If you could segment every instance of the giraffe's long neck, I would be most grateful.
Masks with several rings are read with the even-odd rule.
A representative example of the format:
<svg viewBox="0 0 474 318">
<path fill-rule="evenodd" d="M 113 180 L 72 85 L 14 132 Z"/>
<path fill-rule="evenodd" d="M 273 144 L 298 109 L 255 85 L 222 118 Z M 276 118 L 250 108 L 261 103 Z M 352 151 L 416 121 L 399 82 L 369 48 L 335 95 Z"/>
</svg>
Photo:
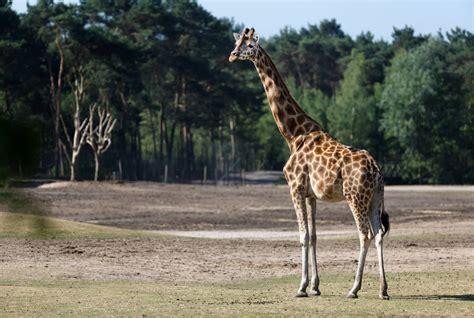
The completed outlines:
<svg viewBox="0 0 474 318">
<path fill-rule="evenodd" d="M 292 141 L 297 137 L 316 130 L 322 130 L 319 124 L 308 116 L 300 107 L 291 95 L 274 64 L 266 52 L 260 47 L 257 52 L 256 58 L 254 62 L 266 93 L 271 110 L 279 131 L 291 147 Z"/>
</svg>

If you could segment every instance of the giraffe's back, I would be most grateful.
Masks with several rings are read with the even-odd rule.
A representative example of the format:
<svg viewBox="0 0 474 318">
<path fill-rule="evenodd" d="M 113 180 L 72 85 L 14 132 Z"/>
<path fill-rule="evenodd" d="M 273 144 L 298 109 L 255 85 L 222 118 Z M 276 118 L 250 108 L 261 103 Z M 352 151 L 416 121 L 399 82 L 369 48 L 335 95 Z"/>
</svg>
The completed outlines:
<svg viewBox="0 0 474 318">
<path fill-rule="evenodd" d="M 290 157 L 284 169 L 285 175 L 291 188 L 295 188 L 291 184 L 297 184 L 305 188 L 308 196 L 313 196 L 320 200 L 330 202 L 335 202 L 343 200 L 351 193 L 360 187 L 368 186 L 363 190 L 373 189 L 373 182 L 375 175 L 380 173 L 375 161 L 369 153 L 365 150 L 355 149 L 339 143 L 328 134 L 322 131 L 316 131 L 301 138 L 297 139 Z"/>
</svg>

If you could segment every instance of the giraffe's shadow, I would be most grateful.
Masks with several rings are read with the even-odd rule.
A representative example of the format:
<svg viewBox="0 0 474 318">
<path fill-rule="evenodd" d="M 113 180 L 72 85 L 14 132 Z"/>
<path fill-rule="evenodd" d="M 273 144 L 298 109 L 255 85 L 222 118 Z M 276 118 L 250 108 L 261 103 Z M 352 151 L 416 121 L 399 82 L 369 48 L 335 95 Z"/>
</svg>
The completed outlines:
<svg viewBox="0 0 474 318">
<path fill-rule="evenodd" d="M 400 300 L 449 300 L 468 301 L 474 301 L 474 294 L 469 294 L 449 295 L 445 295 L 439 294 L 441 295 L 410 295 L 398 297 L 395 297 Z"/>
</svg>

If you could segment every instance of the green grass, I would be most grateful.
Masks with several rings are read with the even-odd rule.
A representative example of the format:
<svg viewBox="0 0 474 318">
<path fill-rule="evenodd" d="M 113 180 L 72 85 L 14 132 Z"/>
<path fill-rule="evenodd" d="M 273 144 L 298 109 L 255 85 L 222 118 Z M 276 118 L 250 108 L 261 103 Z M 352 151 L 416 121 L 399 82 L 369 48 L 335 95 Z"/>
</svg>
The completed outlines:
<svg viewBox="0 0 474 318">
<path fill-rule="evenodd" d="M 39 316 L 48 317 L 57 315 L 82 317 L 87 316 L 212 316 L 313 316 L 381 316 L 385 315 L 466 316 L 474 314 L 472 308 L 474 271 L 460 273 L 414 273 L 392 274 L 388 277 L 390 284 L 389 288 L 392 298 L 389 302 L 377 299 L 377 278 L 369 275 L 365 280 L 363 289 L 359 294 L 360 298 L 355 300 L 343 297 L 352 283 L 352 275 L 331 274 L 322 276 L 321 290 L 324 295 L 314 298 L 293 298 L 298 282 L 298 277 L 289 277 L 249 282 L 212 284 L 208 283 L 133 282 L 117 281 L 106 282 L 88 281 L 16 281 L 0 280 L 0 316 Z"/>
<path fill-rule="evenodd" d="M 148 231 L 136 231 L 96 225 L 71 221 L 64 220 L 37 215 L 17 213 L 0 212 L 0 238 L 35 239 L 87 239 L 137 237 L 159 237 L 161 235 Z"/>
</svg>

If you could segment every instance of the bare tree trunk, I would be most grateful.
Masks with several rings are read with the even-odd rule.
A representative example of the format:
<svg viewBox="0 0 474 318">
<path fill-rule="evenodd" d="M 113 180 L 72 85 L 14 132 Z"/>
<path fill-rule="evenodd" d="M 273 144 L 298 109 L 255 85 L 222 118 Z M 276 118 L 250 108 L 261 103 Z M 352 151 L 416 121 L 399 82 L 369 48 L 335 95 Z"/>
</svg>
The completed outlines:
<svg viewBox="0 0 474 318">
<path fill-rule="evenodd" d="M 137 166 L 137 175 L 138 179 L 143 179 L 142 159 L 142 149 L 140 128 L 140 119 L 137 115 L 137 118 L 135 124 L 136 140 L 137 138 L 136 144 L 137 142 L 137 150 L 136 154 L 137 154 L 136 158 Z"/>
<path fill-rule="evenodd" d="M 235 167 L 236 160 L 235 140 L 235 127 L 234 118 L 231 116 L 229 121 L 230 135 L 231 150 L 230 157 L 230 166 Z"/>
<path fill-rule="evenodd" d="M 76 181 L 75 170 L 75 157 L 74 155 L 70 164 L 70 181 Z"/>
<path fill-rule="evenodd" d="M 167 158 L 167 162 L 171 175 L 175 175 L 175 166 L 173 163 L 173 154 L 174 140 L 176 129 L 177 121 L 178 120 L 174 119 L 170 129 L 168 129 L 166 118 L 163 118 L 164 137 L 165 139 Z M 180 96 L 179 97 L 179 92 L 175 92 L 175 102 L 174 109 L 175 107 L 175 112 L 177 112 L 179 100 Z"/>
<path fill-rule="evenodd" d="M 174 121 L 170 129 L 168 129 L 167 121 L 163 118 L 163 128 L 165 145 L 166 153 L 166 157 L 168 166 L 172 165 L 171 164 L 172 158 L 174 137 L 175 133 L 176 121 Z"/>
<path fill-rule="evenodd" d="M 151 107 L 148 107 L 150 126 L 151 132 L 152 132 L 153 152 L 152 174 L 152 179 L 155 180 L 156 176 L 156 165 L 158 160 L 157 147 L 157 143 L 156 128 L 152 112 Z"/>
<path fill-rule="evenodd" d="M 223 128 L 221 124 L 219 127 L 220 150 L 219 153 L 219 166 L 220 170 L 225 177 L 226 168 L 225 155 L 224 151 L 225 153 L 224 146 L 225 148 L 224 137 Z"/>
<path fill-rule="evenodd" d="M 180 148 L 181 156 L 181 167 L 180 171 L 182 172 L 184 178 L 187 179 L 189 178 L 189 168 L 188 147 L 188 132 L 187 125 L 183 123 L 181 133 L 181 150 Z"/>
<path fill-rule="evenodd" d="M 88 120 L 87 116 L 81 124 L 80 118 L 81 108 L 85 93 L 84 70 L 82 65 L 78 65 L 74 67 L 73 76 L 75 77 L 71 83 L 73 90 L 75 101 L 75 110 L 73 118 L 74 128 L 74 133 L 72 143 L 72 152 L 71 157 L 70 168 L 71 172 L 70 181 L 76 181 L 76 164 L 77 158 L 84 143 L 87 135 L 87 126 Z"/>
<path fill-rule="evenodd" d="M 80 131 L 79 132 L 80 126 L 80 120 L 79 116 L 80 108 L 76 101 L 76 106 L 74 116 L 74 131 L 73 142 L 71 159 L 70 166 L 70 181 L 76 181 L 76 176 L 75 172 L 76 160 L 79 153 Z"/>
<path fill-rule="evenodd" d="M 130 151 L 128 155 L 129 163 L 129 177 L 132 181 L 136 181 L 137 179 L 137 151 L 136 138 L 136 134 L 135 130 L 134 123 L 129 121 L 130 125 L 130 131 L 129 129 L 130 134 L 129 143 L 130 147 Z"/>
<path fill-rule="evenodd" d="M 127 166 L 128 160 L 126 159 L 127 155 L 127 143 L 125 130 L 126 130 L 125 116 L 125 112 L 122 108 L 120 111 L 120 124 L 118 132 L 118 140 L 119 158 L 121 170 L 122 170 L 121 175 L 124 178 L 128 177 L 127 176 Z M 120 180 L 123 181 L 123 179 Z"/>
<path fill-rule="evenodd" d="M 189 148 L 190 144 L 189 135 L 190 137 L 190 128 L 186 120 L 182 125 L 182 136 L 181 161 L 182 165 L 181 169 L 184 179 L 190 179 L 190 167 L 191 161 Z M 178 110 L 183 114 L 187 112 L 187 85 L 186 78 L 183 76 L 181 79 L 181 102 L 179 103 Z"/>
<path fill-rule="evenodd" d="M 75 170 L 75 165 L 76 157 L 73 153 L 72 159 L 71 157 L 70 168 L 70 181 L 76 181 Z"/>
<path fill-rule="evenodd" d="M 188 152 L 187 157 L 189 161 L 190 177 L 191 178 L 192 178 L 196 169 L 195 168 L 195 156 L 194 149 L 193 136 L 191 128 L 189 126 L 188 133 Z"/>
<path fill-rule="evenodd" d="M 95 152 L 94 151 L 95 166 L 94 181 L 98 181 L 99 169 L 100 162 L 99 161 L 99 155 Z"/>
<path fill-rule="evenodd" d="M 129 177 L 129 161 L 127 147 L 127 141 L 126 134 L 127 124 L 126 120 L 127 116 L 128 102 L 124 93 L 123 92 L 123 83 L 117 81 L 118 90 L 118 94 L 121 102 L 120 117 L 120 129 L 118 133 L 119 137 L 119 157 L 122 167 L 123 174 L 125 178 Z"/>
<path fill-rule="evenodd" d="M 40 171 L 44 169 L 45 163 L 44 165 L 45 157 L 45 124 L 43 121 L 41 124 L 41 128 L 40 132 L 41 136 L 40 141 L 40 154 L 39 169 Z"/>
<path fill-rule="evenodd" d="M 63 149 L 61 140 L 57 140 L 56 147 L 57 151 L 56 158 L 57 156 L 56 163 L 57 161 L 56 173 L 56 177 L 61 177 L 65 175 L 64 168 L 63 154 L 64 150 Z"/>
<path fill-rule="evenodd" d="M 194 150 L 192 134 L 191 127 L 186 123 L 184 123 L 182 131 L 182 161 L 183 165 L 182 169 L 185 173 L 185 178 L 189 180 L 192 176 L 194 169 Z"/>
<path fill-rule="evenodd" d="M 212 127 L 209 132 L 209 136 L 211 144 L 211 162 L 210 166 L 213 172 L 214 176 L 214 180 L 216 183 L 218 178 L 217 163 L 217 151 L 216 146 L 214 129 Z"/>
<path fill-rule="evenodd" d="M 55 143 L 55 173 L 56 177 L 64 176 L 64 171 L 61 136 L 60 129 L 60 115 L 61 107 L 62 81 L 64 69 L 64 53 L 61 41 L 61 33 L 59 28 L 56 28 L 55 45 L 58 50 L 59 56 L 59 68 L 57 74 L 53 73 L 52 61 L 50 56 L 48 56 L 48 68 L 50 83 L 50 89 L 52 112 L 54 125 Z"/>
<path fill-rule="evenodd" d="M 165 126 L 165 117 L 164 104 L 162 101 L 161 105 L 160 124 L 160 135 L 159 154 L 159 173 L 160 175 L 163 168 L 164 148 L 164 137 L 166 133 Z"/>
</svg>

